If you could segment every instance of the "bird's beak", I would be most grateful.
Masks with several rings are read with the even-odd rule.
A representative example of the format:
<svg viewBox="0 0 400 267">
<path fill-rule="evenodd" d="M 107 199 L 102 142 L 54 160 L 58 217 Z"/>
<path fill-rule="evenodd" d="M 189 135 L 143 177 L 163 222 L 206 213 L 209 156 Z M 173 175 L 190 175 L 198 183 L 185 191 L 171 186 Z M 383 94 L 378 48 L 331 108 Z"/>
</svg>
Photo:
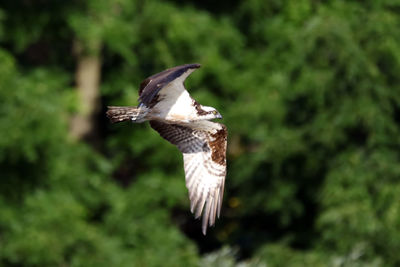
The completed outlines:
<svg viewBox="0 0 400 267">
<path fill-rule="evenodd" d="M 218 114 L 217 117 L 217 119 L 222 119 L 223 118 L 221 114 Z"/>
</svg>

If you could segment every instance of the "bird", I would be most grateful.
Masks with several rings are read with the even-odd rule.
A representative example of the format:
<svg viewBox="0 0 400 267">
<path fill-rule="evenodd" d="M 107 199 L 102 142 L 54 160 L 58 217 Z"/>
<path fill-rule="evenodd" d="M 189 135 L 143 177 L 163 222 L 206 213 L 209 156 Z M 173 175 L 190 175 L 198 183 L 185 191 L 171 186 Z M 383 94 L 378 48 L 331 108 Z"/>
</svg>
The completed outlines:
<svg viewBox="0 0 400 267">
<path fill-rule="evenodd" d="M 109 106 L 106 114 L 112 123 L 127 121 L 138 123 L 149 121 L 151 127 L 163 138 L 177 147 L 183 155 L 183 159 L 186 185 L 189 194 L 190 208 L 196 219 L 202 217 L 202 233 L 206 235 L 207 227 L 215 224 L 216 217 L 220 218 L 225 183 L 226 171 L 227 127 L 223 124 L 211 121 L 215 119 L 222 119 L 221 115 L 215 108 L 201 105 L 191 97 L 184 85 L 186 78 L 202 65 L 195 63 L 182 65 L 170 68 L 146 78 L 140 85 L 139 92 L 138 107 Z"/>
</svg>

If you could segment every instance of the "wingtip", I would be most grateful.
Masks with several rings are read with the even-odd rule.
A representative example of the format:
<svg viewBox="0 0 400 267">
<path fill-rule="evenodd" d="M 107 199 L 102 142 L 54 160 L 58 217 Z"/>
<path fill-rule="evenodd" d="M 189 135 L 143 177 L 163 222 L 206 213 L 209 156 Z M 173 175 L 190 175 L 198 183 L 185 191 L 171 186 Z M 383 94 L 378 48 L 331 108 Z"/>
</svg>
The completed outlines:
<svg viewBox="0 0 400 267">
<path fill-rule="evenodd" d="M 206 236 L 207 230 L 207 224 L 205 227 L 203 224 L 202 228 L 202 232 L 204 236 Z"/>
<path fill-rule="evenodd" d="M 185 66 L 192 69 L 196 69 L 201 67 L 201 64 L 197 63 L 189 63 L 191 64 L 186 64 Z"/>
</svg>

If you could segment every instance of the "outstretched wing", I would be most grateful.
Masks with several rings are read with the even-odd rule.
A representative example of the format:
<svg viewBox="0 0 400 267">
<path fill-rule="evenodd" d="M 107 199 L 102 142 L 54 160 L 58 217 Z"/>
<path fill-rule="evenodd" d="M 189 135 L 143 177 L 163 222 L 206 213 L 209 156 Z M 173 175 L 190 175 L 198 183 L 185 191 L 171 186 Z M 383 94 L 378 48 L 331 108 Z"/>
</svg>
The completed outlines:
<svg viewBox="0 0 400 267">
<path fill-rule="evenodd" d="M 202 224 L 202 229 L 204 235 L 208 226 L 214 225 L 216 216 L 219 218 L 221 209 L 224 190 L 224 184 L 226 173 L 226 161 L 225 157 L 226 153 L 227 135 L 226 127 L 221 124 L 207 121 L 207 128 L 202 129 L 198 123 L 194 129 L 187 125 L 168 124 L 157 121 L 150 121 L 151 127 L 157 131 L 164 139 L 177 146 L 179 150 L 183 153 L 185 176 L 191 204 L 191 211 L 198 219 L 203 213 Z"/>
<path fill-rule="evenodd" d="M 139 99 L 140 105 L 144 105 L 148 107 L 154 106 L 157 102 L 157 95 L 161 90 L 169 85 L 174 82 L 175 84 L 171 86 L 169 92 L 165 92 L 164 95 L 167 95 L 172 98 L 177 98 L 185 89 L 183 83 L 188 76 L 196 69 L 200 67 L 200 64 L 184 64 L 186 65 L 177 66 L 166 70 L 151 76 L 146 79 L 141 83 L 139 91 Z"/>
</svg>

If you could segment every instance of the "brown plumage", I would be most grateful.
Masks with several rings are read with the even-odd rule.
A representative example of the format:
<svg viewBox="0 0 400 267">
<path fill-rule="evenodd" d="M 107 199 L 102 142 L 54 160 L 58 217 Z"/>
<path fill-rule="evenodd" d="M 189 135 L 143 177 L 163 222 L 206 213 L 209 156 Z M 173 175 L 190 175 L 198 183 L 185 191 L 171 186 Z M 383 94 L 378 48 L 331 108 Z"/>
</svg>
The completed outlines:
<svg viewBox="0 0 400 267">
<path fill-rule="evenodd" d="M 165 139 L 177 147 L 183 155 L 186 185 L 189 191 L 189 197 L 191 204 L 191 210 L 197 218 L 203 215 L 202 230 L 205 235 L 207 227 L 215 224 L 215 218 L 220 216 L 224 191 L 224 187 L 226 172 L 226 159 L 227 131 L 226 126 L 209 120 L 223 118 L 214 108 L 203 106 L 193 99 L 186 90 L 183 84 L 187 76 L 201 66 L 197 64 L 187 64 L 165 70 L 146 79 L 141 83 L 139 91 L 139 107 L 109 107 L 107 115 L 113 123 L 129 120 L 136 123 L 149 120 L 151 127 L 155 130 Z"/>
<path fill-rule="evenodd" d="M 108 109 L 106 113 L 107 117 L 111 120 L 112 123 L 120 122 L 130 120 L 135 117 L 137 117 L 141 110 L 135 107 L 124 107 L 112 106 L 108 106 Z"/>
</svg>

